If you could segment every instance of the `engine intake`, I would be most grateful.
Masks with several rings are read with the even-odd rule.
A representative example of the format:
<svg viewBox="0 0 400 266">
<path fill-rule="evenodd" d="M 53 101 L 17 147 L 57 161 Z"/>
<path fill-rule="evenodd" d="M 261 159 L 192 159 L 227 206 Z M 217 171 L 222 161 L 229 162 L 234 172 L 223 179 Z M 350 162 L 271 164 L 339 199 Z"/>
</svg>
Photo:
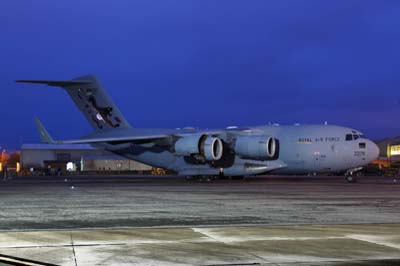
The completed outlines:
<svg viewBox="0 0 400 266">
<path fill-rule="evenodd" d="M 223 152 L 223 143 L 221 139 L 207 135 L 191 135 L 180 138 L 176 141 L 175 146 L 175 154 L 185 156 L 196 155 L 200 155 L 208 161 L 215 161 L 221 159 Z"/>
<path fill-rule="evenodd" d="M 235 153 L 243 157 L 254 159 L 271 159 L 275 157 L 278 153 L 278 149 L 277 140 L 273 137 L 262 135 L 264 136 L 241 136 L 237 137 L 234 147 Z"/>
</svg>

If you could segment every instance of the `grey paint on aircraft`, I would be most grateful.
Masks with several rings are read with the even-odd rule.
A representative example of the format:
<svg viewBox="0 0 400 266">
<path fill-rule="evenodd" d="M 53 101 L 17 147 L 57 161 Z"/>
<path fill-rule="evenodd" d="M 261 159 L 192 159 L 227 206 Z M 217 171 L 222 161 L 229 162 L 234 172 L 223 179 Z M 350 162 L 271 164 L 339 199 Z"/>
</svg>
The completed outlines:
<svg viewBox="0 0 400 266">
<path fill-rule="evenodd" d="M 350 128 L 331 125 L 297 125 L 289 126 L 271 125 L 241 128 L 231 127 L 222 130 L 166 129 L 148 129 L 132 128 L 122 114 L 103 89 L 95 76 L 85 76 L 68 81 L 28 80 L 21 80 L 17 82 L 38 83 L 64 88 L 87 119 L 95 132 L 76 140 L 54 141 L 39 121 L 36 121 L 42 141 L 52 143 L 88 143 L 98 148 L 102 148 L 134 160 L 157 167 L 165 168 L 176 172 L 181 175 L 218 175 L 222 174 L 228 176 L 251 175 L 266 173 L 297 174 L 346 171 L 364 166 L 378 157 L 379 151 L 377 145 L 363 136 L 361 132 Z M 211 160 L 220 157 L 216 155 L 222 148 L 223 152 L 221 159 Z"/>
</svg>

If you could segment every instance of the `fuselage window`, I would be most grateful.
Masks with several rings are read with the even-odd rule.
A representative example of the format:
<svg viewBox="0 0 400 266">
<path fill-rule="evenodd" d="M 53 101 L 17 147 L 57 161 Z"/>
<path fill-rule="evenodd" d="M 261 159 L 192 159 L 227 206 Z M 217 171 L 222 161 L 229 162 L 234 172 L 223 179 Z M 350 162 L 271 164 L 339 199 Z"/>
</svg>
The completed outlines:
<svg viewBox="0 0 400 266">
<path fill-rule="evenodd" d="M 359 148 L 361 149 L 365 149 L 366 147 L 366 143 L 365 142 L 361 142 L 360 144 L 359 142 Z"/>
<path fill-rule="evenodd" d="M 351 134 L 346 134 L 346 136 L 345 140 L 348 141 L 352 141 L 353 139 L 353 135 Z"/>
</svg>

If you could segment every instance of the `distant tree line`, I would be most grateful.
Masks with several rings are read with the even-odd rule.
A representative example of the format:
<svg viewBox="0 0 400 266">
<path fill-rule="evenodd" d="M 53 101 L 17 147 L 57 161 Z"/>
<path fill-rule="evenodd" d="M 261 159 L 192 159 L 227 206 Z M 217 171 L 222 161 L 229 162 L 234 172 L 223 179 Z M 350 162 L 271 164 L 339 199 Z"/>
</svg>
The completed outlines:
<svg viewBox="0 0 400 266">
<path fill-rule="evenodd" d="M 1 153 L 0 160 L 0 164 L 1 162 L 3 166 L 8 166 L 15 167 L 18 161 L 19 163 L 20 161 L 20 152 L 13 152 L 10 154 L 8 154 L 4 149 Z"/>
</svg>

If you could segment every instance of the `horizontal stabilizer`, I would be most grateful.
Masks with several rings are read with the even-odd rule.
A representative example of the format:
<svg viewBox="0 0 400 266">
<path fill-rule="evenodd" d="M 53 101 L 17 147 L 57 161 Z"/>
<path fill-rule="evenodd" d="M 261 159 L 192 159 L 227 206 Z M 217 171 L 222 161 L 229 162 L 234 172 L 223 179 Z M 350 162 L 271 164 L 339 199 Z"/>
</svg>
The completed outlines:
<svg viewBox="0 0 400 266">
<path fill-rule="evenodd" d="M 50 135 L 43 125 L 39 119 L 35 117 L 35 123 L 39 132 L 40 138 L 43 143 L 52 144 L 85 144 L 108 143 L 114 143 L 112 142 L 125 143 L 150 142 L 155 140 L 167 138 L 169 135 L 160 134 L 146 135 L 134 135 L 126 136 L 106 137 L 102 136 L 96 137 L 85 137 L 80 139 L 72 140 L 54 140 Z"/>
<path fill-rule="evenodd" d="M 66 87 L 84 85 L 90 84 L 92 83 L 91 81 L 79 80 L 58 81 L 52 80 L 16 80 L 16 82 L 23 83 L 24 83 L 45 84 L 49 86 L 53 86 Z"/>
</svg>

